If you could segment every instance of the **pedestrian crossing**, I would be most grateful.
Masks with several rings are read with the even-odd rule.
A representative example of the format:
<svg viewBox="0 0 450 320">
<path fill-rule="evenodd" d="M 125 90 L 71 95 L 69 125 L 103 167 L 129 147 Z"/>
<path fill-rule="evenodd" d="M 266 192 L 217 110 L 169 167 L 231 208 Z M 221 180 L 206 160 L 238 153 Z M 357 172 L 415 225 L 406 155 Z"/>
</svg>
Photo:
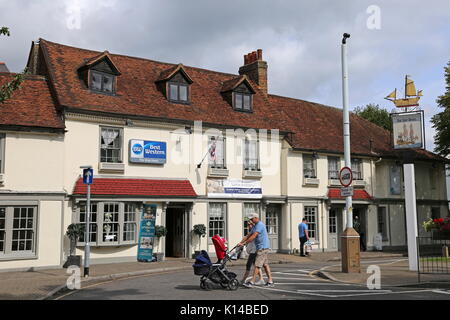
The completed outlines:
<svg viewBox="0 0 450 320">
<path fill-rule="evenodd" d="M 409 294 L 422 293 L 429 290 L 394 290 L 389 289 L 371 290 L 362 285 L 345 283 L 338 283 L 325 279 L 320 278 L 314 275 L 314 269 L 289 269 L 285 270 L 274 266 L 272 272 L 272 276 L 276 287 L 255 286 L 254 288 L 261 290 L 268 290 L 288 296 L 293 296 L 297 298 L 305 297 L 316 298 L 342 299 L 351 298 L 376 296 L 385 295 Z"/>
</svg>

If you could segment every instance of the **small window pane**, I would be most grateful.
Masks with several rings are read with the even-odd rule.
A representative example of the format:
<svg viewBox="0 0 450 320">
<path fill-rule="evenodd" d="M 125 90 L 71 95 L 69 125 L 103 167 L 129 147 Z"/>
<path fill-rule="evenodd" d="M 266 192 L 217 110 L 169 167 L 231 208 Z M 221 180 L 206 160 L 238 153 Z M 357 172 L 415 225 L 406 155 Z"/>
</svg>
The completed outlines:
<svg viewBox="0 0 450 320">
<path fill-rule="evenodd" d="M 241 94 L 236 93 L 235 96 L 236 97 L 235 100 L 236 100 L 235 103 L 236 103 L 235 108 L 237 109 L 241 109 L 243 108 L 242 104 L 243 106 L 243 95 Z"/>
<path fill-rule="evenodd" d="M 113 90 L 113 78 L 112 76 L 108 76 L 104 75 L 103 78 L 103 91 L 111 93 Z"/>
<path fill-rule="evenodd" d="M 250 95 L 244 95 L 244 110 L 251 110 L 251 99 Z"/>
<path fill-rule="evenodd" d="M 170 100 L 178 100 L 178 86 L 173 84 L 170 84 Z"/>
<path fill-rule="evenodd" d="M 102 89 L 102 76 L 100 74 L 92 72 L 92 81 L 91 86 L 92 84 L 92 89 L 95 90 L 101 91 Z"/>
<path fill-rule="evenodd" d="M 180 94 L 179 100 L 182 101 L 186 101 L 188 100 L 187 87 L 185 86 L 179 86 Z"/>
</svg>

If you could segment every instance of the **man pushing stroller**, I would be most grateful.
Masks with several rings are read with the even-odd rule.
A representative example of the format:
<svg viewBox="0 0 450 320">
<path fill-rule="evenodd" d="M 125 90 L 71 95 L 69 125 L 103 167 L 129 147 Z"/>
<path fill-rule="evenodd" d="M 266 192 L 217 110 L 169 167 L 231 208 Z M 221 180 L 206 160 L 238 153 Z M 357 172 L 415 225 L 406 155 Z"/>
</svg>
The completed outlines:
<svg viewBox="0 0 450 320">
<path fill-rule="evenodd" d="M 264 285 L 267 287 L 273 287 L 274 285 L 272 276 L 271 271 L 269 266 L 268 255 L 270 251 L 270 244 L 268 236 L 266 227 L 263 222 L 259 220 L 259 215 L 255 213 L 249 215 L 249 219 L 254 226 L 247 236 L 244 237 L 238 245 L 239 246 L 243 246 L 255 240 L 256 250 L 256 255 L 254 272 L 251 281 L 245 282 L 244 286 L 248 288 L 252 288 L 255 284 L 257 276 L 261 274 L 261 268 L 264 267 L 265 272 L 268 278 L 268 282 Z"/>
</svg>

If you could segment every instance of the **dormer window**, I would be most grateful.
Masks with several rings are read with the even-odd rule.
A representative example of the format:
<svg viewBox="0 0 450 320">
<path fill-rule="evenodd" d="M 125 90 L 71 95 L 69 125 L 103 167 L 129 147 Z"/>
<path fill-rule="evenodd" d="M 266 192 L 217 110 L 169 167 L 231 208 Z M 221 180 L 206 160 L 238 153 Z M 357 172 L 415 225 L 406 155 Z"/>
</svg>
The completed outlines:
<svg viewBox="0 0 450 320">
<path fill-rule="evenodd" d="M 116 87 L 117 77 L 121 75 L 121 74 L 116 65 L 115 65 L 109 52 L 106 51 L 99 55 L 86 60 L 78 70 L 79 77 L 92 92 L 97 93 L 102 93 L 112 95 L 114 95 L 116 91 Z"/>
<path fill-rule="evenodd" d="M 188 100 L 189 95 L 188 93 L 189 89 L 189 85 L 182 75 L 178 74 L 177 74 L 170 80 L 168 84 L 169 86 L 169 100 L 173 102 L 188 103 L 189 99 Z"/>
<path fill-rule="evenodd" d="M 253 112 L 253 95 L 256 93 L 246 76 L 244 75 L 229 80 L 223 83 L 221 92 L 226 101 L 228 101 L 232 106 L 234 110 L 244 112 Z"/>
<path fill-rule="evenodd" d="M 190 102 L 190 86 L 193 82 L 182 64 L 179 64 L 175 66 L 162 72 L 156 82 L 158 86 L 160 91 L 166 96 L 167 100 L 174 103 L 189 104 Z"/>
<path fill-rule="evenodd" d="M 115 92 L 114 87 L 115 76 L 97 71 L 91 70 L 91 83 L 90 88 L 94 91 L 95 91 L 103 92 L 111 94 Z"/>
<path fill-rule="evenodd" d="M 250 94 L 235 92 L 234 97 L 235 95 L 235 102 L 234 100 L 235 109 L 238 110 L 247 111 L 251 111 L 252 109 L 252 104 L 251 99 L 252 101 L 252 95 Z"/>
</svg>

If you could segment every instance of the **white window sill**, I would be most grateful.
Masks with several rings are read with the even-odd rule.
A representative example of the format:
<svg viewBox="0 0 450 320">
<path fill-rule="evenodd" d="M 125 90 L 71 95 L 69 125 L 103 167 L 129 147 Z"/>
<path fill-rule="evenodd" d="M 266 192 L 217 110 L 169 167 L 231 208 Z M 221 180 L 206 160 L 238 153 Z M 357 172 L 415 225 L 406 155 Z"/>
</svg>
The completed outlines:
<svg viewBox="0 0 450 320">
<path fill-rule="evenodd" d="M 245 170 L 244 168 L 243 174 L 243 178 L 262 178 L 262 171 L 260 170 Z"/>
<path fill-rule="evenodd" d="M 124 243 L 103 243 L 99 244 L 95 243 L 90 243 L 90 247 L 98 248 L 101 247 L 115 247 L 134 246 L 139 244 L 136 241 L 135 243 L 131 242 L 126 242 Z M 79 248 L 83 248 L 85 247 L 85 243 L 78 243 L 77 246 Z"/>
<path fill-rule="evenodd" d="M 353 180 L 352 185 L 355 187 L 362 187 L 362 188 L 366 187 L 366 182 L 363 180 Z"/>
<path fill-rule="evenodd" d="M 341 186 L 341 183 L 339 179 L 329 179 L 329 186 Z"/>
<path fill-rule="evenodd" d="M 0 254 L 0 261 L 6 261 L 25 260 L 34 260 L 38 259 L 38 256 L 36 254 L 32 253 L 33 254 L 7 254 L 9 255 Z"/>
<path fill-rule="evenodd" d="M 102 172 L 107 172 L 124 173 L 125 169 L 125 164 L 123 163 L 110 163 L 100 162 L 99 165 L 99 171 Z"/>
<path fill-rule="evenodd" d="M 320 179 L 314 178 L 304 178 L 304 180 L 303 185 L 306 186 L 310 186 L 314 187 L 319 186 L 320 182 Z"/>
<path fill-rule="evenodd" d="M 208 177 L 228 177 L 229 175 L 229 170 L 225 168 L 217 168 L 209 167 L 208 170 Z"/>
</svg>

